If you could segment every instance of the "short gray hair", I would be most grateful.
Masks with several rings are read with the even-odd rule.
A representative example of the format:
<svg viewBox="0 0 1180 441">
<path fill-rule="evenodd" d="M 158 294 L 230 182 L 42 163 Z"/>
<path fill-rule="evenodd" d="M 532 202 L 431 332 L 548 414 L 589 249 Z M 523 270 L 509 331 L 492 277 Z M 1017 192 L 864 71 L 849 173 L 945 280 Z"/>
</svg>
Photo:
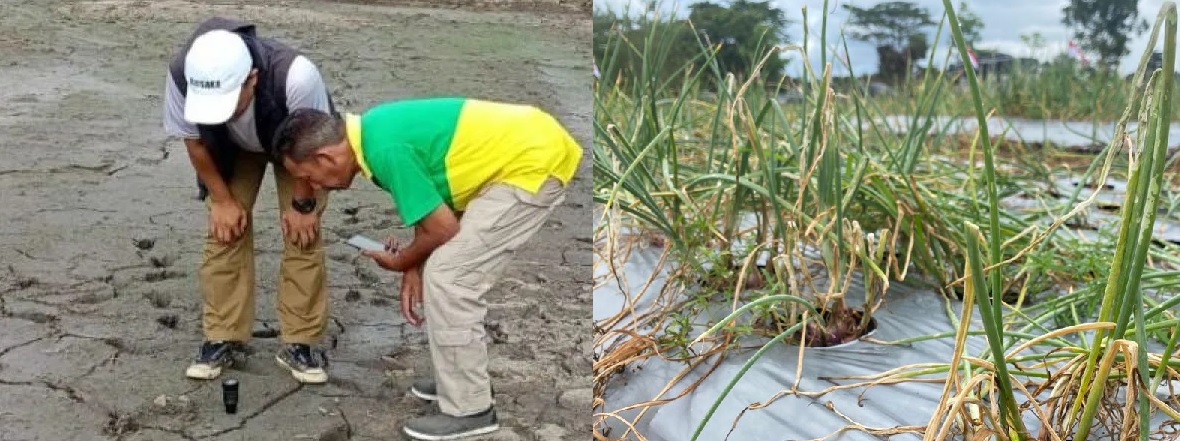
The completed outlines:
<svg viewBox="0 0 1180 441">
<path fill-rule="evenodd" d="M 301 108 L 293 111 L 283 120 L 276 131 L 274 142 L 274 153 L 277 158 L 288 157 L 297 162 L 305 160 L 322 148 L 343 141 L 345 137 L 345 127 L 344 122 L 340 115 L 309 108 Z"/>
</svg>

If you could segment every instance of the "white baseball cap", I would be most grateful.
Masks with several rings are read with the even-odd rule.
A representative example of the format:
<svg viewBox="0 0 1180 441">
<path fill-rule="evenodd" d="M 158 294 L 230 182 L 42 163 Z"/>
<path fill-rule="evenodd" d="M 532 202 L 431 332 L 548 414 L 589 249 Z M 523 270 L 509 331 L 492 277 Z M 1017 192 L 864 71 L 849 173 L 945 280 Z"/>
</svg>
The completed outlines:
<svg viewBox="0 0 1180 441">
<path fill-rule="evenodd" d="M 186 56 L 184 73 L 187 86 L 184 114 L 184 118 L 191 123 L 211 125 L 224 123 L 230 119 L 237 107 L 240 91 L 250 72 L 253 64 L 250 53 L 241 37 L 235 33 L 223 30 L 214 30 L 203 34 L 195 39 Z"/>
</svg>

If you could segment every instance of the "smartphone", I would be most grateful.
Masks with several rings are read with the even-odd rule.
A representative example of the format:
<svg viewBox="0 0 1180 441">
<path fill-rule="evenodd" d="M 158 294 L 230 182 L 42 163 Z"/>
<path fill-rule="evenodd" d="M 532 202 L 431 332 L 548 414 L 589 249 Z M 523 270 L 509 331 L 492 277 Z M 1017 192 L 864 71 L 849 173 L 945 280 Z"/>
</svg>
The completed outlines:
<svg viewBox="0 0 1180 441">
<path fill-rule="evenodd" d="M 356 235 L 347 240 L 347 244 L 352 246 L 361 250 L 380 251 L 384 251 L 387 249 L 385 244 L 360 235 Z"/>
</svg>

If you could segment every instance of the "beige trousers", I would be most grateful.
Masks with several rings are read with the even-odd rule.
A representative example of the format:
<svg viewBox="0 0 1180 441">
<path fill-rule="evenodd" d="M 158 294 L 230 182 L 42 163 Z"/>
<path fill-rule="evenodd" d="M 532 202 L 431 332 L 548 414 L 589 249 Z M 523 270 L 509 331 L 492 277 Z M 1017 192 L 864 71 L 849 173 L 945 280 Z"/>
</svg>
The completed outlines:
<svg viewBox="0 0 1180 441">
<path fill-rule="evenodd" d="M 461 220 L 459 234 L 434 251 L 426 263 L 423 276 L 424 310 L 440 409 L 445 414 L 459 416 L 481 412 L 492 405 L 488 369 L 488 356 L 484 324 L 487 308 L 484 296 L 497 281 L 513 254 L 537 232 L 551 213 L 565 199 L 565 187 L 556 179 L 549 179 L 536 195 L 510 185 L 494 184 L 489 186 L 469 204 Z"/>
<path fill-rule="evenodd" d="M 233 196 L 246 212 L 247 225 L 242 236 L 231 245 L 223 245 L 210 235 L 206 237 L 199 281 L 204 301 L 203 312 L 203 327 L 207 340 L 249 341 L 252 334 L 255 309 L 255 272 L 253 226 L 253 207 L 269 162 L 264 155 L 248 152 L 239 152 L 233 178 L 227 184 Z M 327 320 L 327 289 L 322 234 L 317 232 L 315 243 L 305 251 L 285 239 L 279 276 L 276 307 L 281 329 L 281 340 L 285 343 L 316 344 L 321 337 Z M 279 206 L 282 214 L 291 209 L 294 179 L 283 166 L 274 167 Z M 327 201 L 326 192 L 317 192 L 316 215 L 321 216 Z M 207 207 L 212 199 L 206 199 Z"/>
</svg>

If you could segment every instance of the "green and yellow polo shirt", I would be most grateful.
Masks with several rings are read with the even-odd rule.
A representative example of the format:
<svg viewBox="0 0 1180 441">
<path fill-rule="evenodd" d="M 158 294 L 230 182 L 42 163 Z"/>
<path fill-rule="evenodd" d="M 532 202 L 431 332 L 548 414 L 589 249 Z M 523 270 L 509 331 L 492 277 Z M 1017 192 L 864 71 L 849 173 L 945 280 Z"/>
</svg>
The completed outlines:
<svg viewBox="0 0 1180 441">
<path fill-rule="evenodd" d="M 363 115 L 345 115 L 348 138 L 364 175 L 390 194 L 404 222 L 412 226 L 443 203 L 458 212 L 464 211 L 469 202 L 488 184 L 505 183 L 536 194 L 547 178 L 554 177 L 567 185 L 575 173 L 582 155 L 581 147 L 554 117 L 535 107 L 460 98 L 430 98 L 389 102 L 373 107 Z"/>
</svg>

